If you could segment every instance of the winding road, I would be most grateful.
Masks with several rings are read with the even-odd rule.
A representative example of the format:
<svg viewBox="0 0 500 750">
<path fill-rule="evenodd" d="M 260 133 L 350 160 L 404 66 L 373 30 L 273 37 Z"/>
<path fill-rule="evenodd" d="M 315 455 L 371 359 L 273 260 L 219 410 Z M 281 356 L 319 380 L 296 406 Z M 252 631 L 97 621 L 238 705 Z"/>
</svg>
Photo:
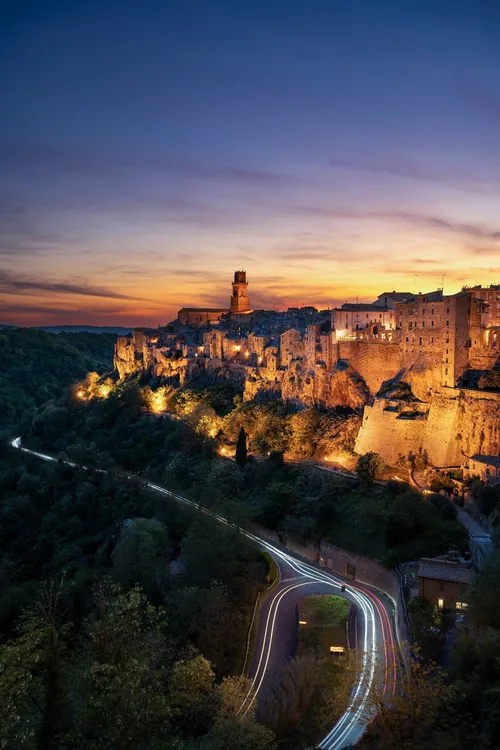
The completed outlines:
<svg viewBox="0 0 500 750">
<path fill-rule="evenodd" d="M 277 674 L 290 658 L 295 643 L 297 623 L 296 606 L 302 597 L 312 594 L 335 594 L 347 598 L 356 607 L 356 644 L 359 656 L 359 665 L 349 704 L 345 712 L 319 744 L 323 750 L 339 750 L 358 741 L 372 715 L 370 692 L 373 687 L 389 701 L 397 689 L 399 674 L 399 646 L 394 622 L 395 602 L 382 592 L 341 577 L 294 556 L 264 537 L 239 528 L 242 534 L 266 550 L 276 560 L 280 573 L 280 583 L 264 601 L 261 607 L 253 660 L 251 667 L 252 687 L 239 710 L 240 715 L 245 716 L 255 702 L 263 699 L 272 688 Z M 153 482 L 145 481 L 148 488 L 172 500 L 191 507 L 216 519 L 222 524 L 234 526 L 224 517 Z M 20 437 L 11 440 L 11 446 L 46 461 L 55 462 L 58 458 L 22 447 Z M 65 461 L 68 466 L 78 466 L 70 461 Z"/>
</svg>

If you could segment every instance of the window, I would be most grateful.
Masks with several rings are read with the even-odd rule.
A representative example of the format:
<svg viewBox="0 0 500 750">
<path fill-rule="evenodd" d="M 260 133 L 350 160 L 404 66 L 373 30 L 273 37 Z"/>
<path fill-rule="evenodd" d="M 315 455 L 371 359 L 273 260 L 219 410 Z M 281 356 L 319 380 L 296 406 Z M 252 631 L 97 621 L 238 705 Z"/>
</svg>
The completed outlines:
<svg viewBox="0 0 500 750">
<path fill-rule="evenodd" d="M 431 308 L 431 315 L 434 315 L 434 308 Z"/>
<path fill-rule="evenodd" d="M 458 601 L 456 603 L 456 609 L 459 610 L 463 610 L 467 609 L 468 605 L 466 602 L 462 602 Z"/>
<path fill-rule="evenodd" d="M 443 609 L 444 605 L 444 600 L 442 599 L 438 599 L 438 608 Z"/>
<path fill-rule="evenodd" d="M 438 584 L 438 588 L 439 592 L 444 592 L 445 588 L 445 586 L 444 582 L 440 581 Z"/>
<path fill-rule="evenodd" d="M 425 326 L 425 320 L 423 320 L 422 323 L 422 328 L 426 327 Z"/>
<path fill-rule="evenodd" d="M 449 327 L 449 320 L 446 321 L 446 326 Z"/>
<path fill-rule="evenodd" d="M 431 323 L 431 327 L 434 327 L 434 320 L 432 320 Z"/>
<path fill-rule="evenodd" d="M 445 375 L 448 375 L 448 368 L 445 368 Z"/>
<path fill-rule="evenodd" d="M 406 338 L 406 343 L 410 342 L 409 341 L 409 339 L 407 336 Z"/>
<path fill-rule="evenodd" d="M 419 340 L 419 345 L 422 346 L 422 338 L 420 335 Z"/>
</svg>

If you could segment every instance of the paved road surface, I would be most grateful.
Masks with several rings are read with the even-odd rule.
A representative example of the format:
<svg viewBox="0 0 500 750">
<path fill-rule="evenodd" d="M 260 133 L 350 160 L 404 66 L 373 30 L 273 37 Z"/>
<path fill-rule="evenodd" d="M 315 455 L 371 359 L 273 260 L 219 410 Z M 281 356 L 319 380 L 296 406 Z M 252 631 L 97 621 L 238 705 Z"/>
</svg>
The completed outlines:
<svg viewBox="0 0 500 750">
<path fill-rule="evenodd" d="M 310 594 L 334 594 L 343 596 L 356 606 L 357 649 L 362 654 L 349 706 L 337 723 L 318 745 L 325 750 L 339 750 L 358 741 L 366 725 L 369 692 L 376 684 L 388 700 L 396 692 L 399 674 L 399 651 L 394 620 L 394 602 L 381 592 L 340 577 L 296 557 L 265 538 L 240 529 L 241 533 L 269 552 L 279 565 L 281 578 L 279 586 L 268 595 L 261 608 L 253 661 L 251 668 L 253 691 L 248 694 L 240 709 L 240 714 L 244 716 L 255 702 L 265 698 L 279 672 L 294 652 L 297 622 L 296 607 L 301 598 Z M 191 506 L 227 525 L 231 525 L 225 518 L 153 482 L 145 482 L 149 488 L 176 502 Z M 10 441 L 13 447 L 47 461 L 57 461 L 54 456 L 22 448 L 20 437 Z M 72 462 L 67 461 L 70 466 L 77 466 Z M 340 591 L 345 584 L 345 592 Z"/>
</svg>

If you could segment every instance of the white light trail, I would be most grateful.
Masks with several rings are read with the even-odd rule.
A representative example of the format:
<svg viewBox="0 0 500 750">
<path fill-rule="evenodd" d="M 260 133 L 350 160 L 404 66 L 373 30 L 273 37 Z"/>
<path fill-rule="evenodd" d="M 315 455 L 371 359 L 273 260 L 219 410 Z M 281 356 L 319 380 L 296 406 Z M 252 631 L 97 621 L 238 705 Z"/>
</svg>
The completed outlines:
<svg viewBox="0 0 500 750">
<path fill-rule="evenodd" d="M 265 549 L 273 556 L 287 565 L 305 580 L 291 583 L 284 589 L 279 590 L 274 596 L 268 611 L 262 646 L 258 663 L 252 683 L 252 687 L 248 692 L 238 712 L 244 718 L 257 698 L 266 675 L 272 648 L 275 625 L 279 607 L 286 595 L 300 587 L 320 583 L 340 591 L 343 585 L 346 594 L 357 604 L 363 615 L 363 642 L 362 665 L 345 712 L 336 724 L 318 745 L 324 750 L 338 750 L 357 741 L 364 731 L 364 725 L 361 721 L 361 717 L 366 708 L 375 676 L 375 667 L 378 654 L 376 632 L 377 620 L 374 607 L 370 597 L 362 588 L 351 583 L 346 583 L 343 579 L 328 571 L 322 570 L 287 553 L 271 542 L 239 527 L 224 517 L 187 498 L 177 494 L 155 483 L 147 481 L 145 486 L 178 502 L 210 516 L 225 525 L 238 529 L 241 534 Z M 12 447 L 50 462 L 58 462 L 55 457 L 21 447 L 21 437 L 11 440 Z M 391 630 L 392 626 L 386 613 L 381 614 L 377 606 L 382 637 L 386 635 L 383 620 L 385 617 Z M 74 467 L 80 466 L 70 461 L 63 461 L 64 464 Z M 105 473 L 103 469 L 96 470 Z"/>
</svg>

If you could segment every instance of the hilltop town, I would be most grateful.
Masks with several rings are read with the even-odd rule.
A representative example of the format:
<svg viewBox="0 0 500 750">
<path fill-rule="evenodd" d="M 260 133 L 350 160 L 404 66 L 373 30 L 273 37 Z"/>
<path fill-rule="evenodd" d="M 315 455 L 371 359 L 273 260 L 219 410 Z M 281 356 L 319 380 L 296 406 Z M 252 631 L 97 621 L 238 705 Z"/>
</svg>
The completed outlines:
<svg viewBox="0 0 500 750">
<path fill-rule="evenodd" d="M 280 399 L 293 404 L 330 409 L 343 406 L 364 413 L 355 448 L 356 453 L 377 452 L 389 466 L 416 454 L 435 467 L 460 466 L 490 482 L 500 482 L 500 372 L 500 285 L 475 286 L 447 296 L 441 288 L 427 293 L 383 292 L 371 303 L 347 303 L 333 309 L 319 310 L 313 307 L 290 308 L 285 312 L 251 309 L 246 272 L 240 269 L 234 273 L 229 308 L 181 308 L 175 321 L 155 329 L 136 328 L 130 337 L 118 337 L 113 361 L 121 379 L 141 370 L 168 384 L 181 385 L 202 374 L 215 380 L 229 380 L 242 388 L 244 400 Z"/>
</svg>

